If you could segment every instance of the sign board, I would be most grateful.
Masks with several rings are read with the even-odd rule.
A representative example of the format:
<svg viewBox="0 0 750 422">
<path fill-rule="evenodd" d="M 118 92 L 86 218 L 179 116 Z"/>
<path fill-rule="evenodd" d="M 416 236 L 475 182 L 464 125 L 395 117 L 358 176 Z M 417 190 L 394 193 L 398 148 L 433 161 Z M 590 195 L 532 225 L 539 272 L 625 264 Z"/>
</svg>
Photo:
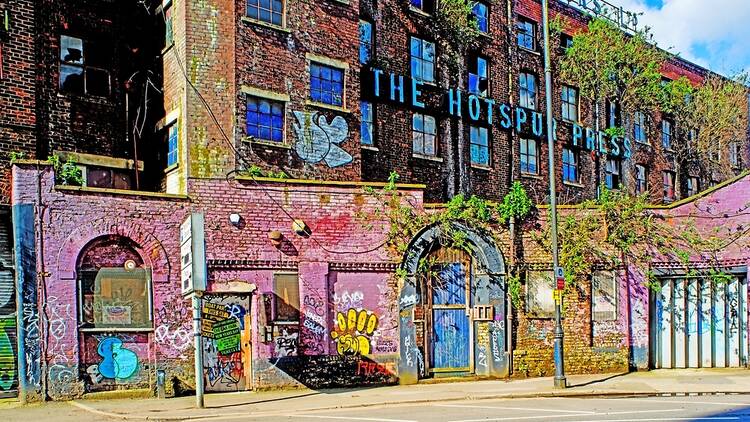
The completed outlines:
<svg viewBox="0 0 750 422">
<path fill-rule="evenodd" d="M 560 289 L 557 289 L 553 290 L 553 298 L 555 302 L 555 304 L 560 304 L 562 300 L 563 292 L 564 291 Z"/>
<path fill-rule="evenodd" d="M 204 291 L 206 287 L 206 268 L 205 247 L 204 224 L 204 216 L 200 213 L 193 213 L 180 225 L 180 244 L 181 266 L 181 289 L 183 295 L 188 295 L 198 291 Z"/>
<path fill-rule="evenodd" d="M 559 290 L 563 290 L 565 287 L 565 282 L 564 271 L 562 267 L 558 266 L 559 267 L 555 267 L 556 289 Z"/>
</svg>

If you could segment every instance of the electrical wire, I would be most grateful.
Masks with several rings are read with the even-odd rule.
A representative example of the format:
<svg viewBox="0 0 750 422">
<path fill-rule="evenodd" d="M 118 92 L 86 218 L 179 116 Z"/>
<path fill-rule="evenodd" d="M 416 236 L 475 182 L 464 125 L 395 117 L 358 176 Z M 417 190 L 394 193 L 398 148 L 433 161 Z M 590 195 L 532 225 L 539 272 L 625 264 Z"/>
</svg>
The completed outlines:
<svg viewBox="0 0 750 422">
<path fill-rule="evenodd" d="M 214 113 L 210 105 L 199 90 L 190 79 L 175 46 L 172 50 L 179 68 L 186 82 L 198 98 L 225 141 L 238 159 L 248 166 L 253 165 L 234 145 Z M 332 254 L 367 254 L 382 248 L 387 242 L 385 241 L 364 250 L 337 250 L 328 248 L 310 234 L 309 239 L 315 243 L 323 250 Z M 282 211 L 292 221 L 298 220 L 287 210 L 257 181 L 253 175 L 250 175 L 253 183 L 264 192 L 274 205 Z M 238 170 L 232 170 L 226 175 L 227 181 L 231 175 Z M 166 25 L 166 16 L 162 7 L 161 13 Z"/>
</svg>

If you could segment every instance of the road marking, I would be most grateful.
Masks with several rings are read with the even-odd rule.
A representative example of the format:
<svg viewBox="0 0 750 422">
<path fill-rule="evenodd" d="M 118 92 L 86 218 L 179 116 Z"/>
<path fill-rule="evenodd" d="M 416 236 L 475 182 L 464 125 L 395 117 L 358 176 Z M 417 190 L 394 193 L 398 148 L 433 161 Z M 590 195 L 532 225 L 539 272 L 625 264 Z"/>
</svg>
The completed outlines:
<svg viewBox="0 0 750 422">
<path fill-rule="evenodd" d="M 652 421 L 650 422 L 667 421 L 682 421 L 691 420 L 695 421 L 712 420 L 738 420 L 741 418 L 735 417 L 694 417 L 689 419 L 683 418 L 655 418 L 633 419 L 632 418 L 615 420 L 615 419 L 588 420 L 583 420 L 580 422 L 645 422 Z"/>
<path fill-rule="evenodd" d="M 628 415 L 642 413 L 654 413 L 677 412 L 684 411 L 684 409 L 661 409 L 657 410 L 626 411 L 614 412 L 605 412 L 583 413 L 559 415 L 541 415 L 533 416 L 511 417 L 503 418 L 481 419 L 455 420 L 449 422 L 471 422 L 494 421 L 517 420 L 547 419 L 552 417 L 559 418 L 564 418 L 586 416 L 603 416 L 624 415 Z M 685 420 L 685 418 L 680 419 L 665 419 L 668 420 Z M 627 419 L 631 421 L 635 419 Z"/>
<path fill-rule="evenodd" d="M 348 416 L 344 417 L 334 416 L 316 415 L 304 414 L 288 414 L 283 416 L 292 417 L 300 417 L 311 418 L 324 419 L 347 420 L 369 421 L 378 422 L 419 422 L 414 420 L 395 419 L 375 418 L 356 417 Z"/>
<path fill-rule="evenodd" d="M 518 407 L 494 406 L 468 405 L 455 405 L 446 404 L 442 405 L 433 405 L 436 407 L 463 408 L 489 409 L 508 410 L 532 411 L 541 412 L 569 413 L 580 414 L 590 414 L 595 415 L 598 413 L 591 411 L 573 411 L 569 410 L 549 409 L 532 408 Z"/>
<path fill-rule="evenodd" d="M 662 403 L 693 404 L 722 405 L 720 406 L 750 406 L 750 403 L 734 402 L 721 402 L 699 401 L 675 400 L 669 400 L 669 397 L 662 398 L 668 400 L 654 400 L 642 399 L 614 398 L 586 398 L 583 400 L 601 400 L 606 401 L 610 400 L 623 401 L 637 402 L 650 403 Z"/>
</svg>

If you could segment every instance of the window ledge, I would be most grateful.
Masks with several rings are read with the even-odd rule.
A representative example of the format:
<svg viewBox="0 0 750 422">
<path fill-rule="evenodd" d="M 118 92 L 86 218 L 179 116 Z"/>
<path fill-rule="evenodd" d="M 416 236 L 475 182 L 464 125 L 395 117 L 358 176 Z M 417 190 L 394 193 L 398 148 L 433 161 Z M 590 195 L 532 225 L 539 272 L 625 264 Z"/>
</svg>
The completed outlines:
<svg viewBox="0 0 750 422">
<path fill-rule="evenodd" d="M 376 147 L 371 145 L 361 145 L 361 147 L 363 150 L 367 150 L 377 152 L 379 152 L 379 148 Z"/>
<path fill-rule="evenodd" d="M 425 17 L 432 17 L 432 14 L 429 13 L 417 8 L 413 6 L 409 6 L 409 11 L 420 16 Z"/>
<path fill-rule="evenodd" d="M 179 167 L 179 162 L 177 162 L 173 164 L 164 169 L 164 173 L 166 174 L 170 173 L 175 170 Z"/>
<path fill-rule="evenodd" d="M 290 34 L 292 31 L 284 27 L 272 24 L 259 20 L 254 19 L 246 16 L 242 16 L 241 21 L 252 25 L 272 29 L 284 33 Z"/>
<path fill-rule="evenodd" d="M 350 3 L 350 1 L 348 0 L 330 0 L 333 1 L 335 3 L 339 3 L 343 5 L 349 5 Z"/>
<path fill-rule="evenodd" d="M 95 194 L 103 194 L 114 195 L 131 196 L 148 197 L 162 199 L 173 199 L 186 200 L 190 198 L 186 195 L 165 193 L 161 192 L 140 191 L 134 190 L 128 190 L 108 188 L 81 186 L 56 185 L 54 190 L 68 192 L 77 192 Z"/>
<path fill-rule="evenodd" d="M 336 111 L 343 113 L 351 113 L 351 111 L 345 107 L 332 105 L 313 101 L 309 100 L 305 101 L 305 105 Z"/>
<path fill-rule="evenodd" d="M 521 176 L 525 178 L 535 179 L 538 180 L 543 180 L 543 176 L 539 175 L 540 174 L 525 173 L 521 172 Z"/>
<path fill-rule="evenodd" d="M 411 157 L 435 162 L 439 162 L 441 163 L 444 161 L 443 158 L 436 156 L 424 155 L 426 154 L 413 153 Z"/>
<path fill-rule="evenodd" d="M 649 143 L 651 142 L 646 142 L 634 141 L 636 145 L 644 147 L 651 147 L 653 146 Z"/>
<path fill-rule="evenodd" d="M 537 50 L 533 50 L 520 46 L 518 46 L 518 49 L 525 52 L 539 56 L 541 55 L 539 51 Z"/>
<path fill-rule="evenodd" d="M 484 171 L 491 171 L 492 169 L 492 167 L 486 165 L 476 164 L 471 164 L 471 168 Z"/>
<path fill-rule="evenodd" d="M 569 181 L 563 181 L 563 184 L 568 186 L 580 188 L 584 188 L 585 187 L 582 183 Z"/>
<path fill-rule="evenodd" d="M 250 143 L 254 145 L 266 146 L 283 149 L 292 149 L 292 146 L 282 142 L 277 142 L 260 140 L 250 137 L 244 137 L 243 142 Z"/>
</svg>

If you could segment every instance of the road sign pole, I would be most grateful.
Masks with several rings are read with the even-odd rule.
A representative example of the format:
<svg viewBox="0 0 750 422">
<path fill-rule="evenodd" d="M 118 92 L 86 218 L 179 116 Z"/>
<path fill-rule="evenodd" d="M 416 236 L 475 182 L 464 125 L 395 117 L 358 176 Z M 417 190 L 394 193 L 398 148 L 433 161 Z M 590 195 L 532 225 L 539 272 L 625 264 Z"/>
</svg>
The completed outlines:
<svg viewBox="0 0 750 422">
<path fill-rule="evenodd" d="M 195 355 L 195 378 L 196 400 L 196 408 L 204 408 L 204 389 L 203 366 L 202 344 L 201 329 L 201 299 L 198 292 L 194 292 L 192 295 L 193 321 Z"/>
<path fill-rule="evenodd" d="M 545 94 L 546 100 L 546 113 L 547 133 L 550 200 L 550 221 L 553 262 L 556 270 L 559 266 L 557 221 L 555 163 L 554 146 L 554 128 L 552 110 L 552 79 L 551 72 L 549 22 L 549 0 L 542 0 L 542 11 L 544 39 Z M 566 381 L 564 370 L 563 341 L 564 335 L 561 321 L 562 305 L 561 295 L 555 301 L 554 361 L 555 367 L 554 387 L 559 388 L 566 388 Z"/>
</svg>

